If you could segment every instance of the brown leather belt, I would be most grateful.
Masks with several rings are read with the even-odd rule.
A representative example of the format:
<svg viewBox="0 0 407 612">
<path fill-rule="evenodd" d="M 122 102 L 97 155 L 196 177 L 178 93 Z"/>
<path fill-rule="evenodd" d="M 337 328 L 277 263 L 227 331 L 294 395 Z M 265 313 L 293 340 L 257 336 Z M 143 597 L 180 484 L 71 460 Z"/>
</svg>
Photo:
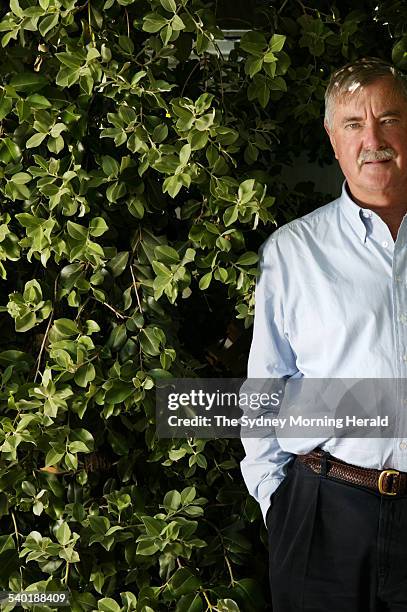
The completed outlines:
<svg viewBox="0 0 407 612">
<path fill-rule="evenodd" d="M 318 474 L 322 474 L 326 469 L 325 476 L 368 488 L 385 496 L 401 496 L 407 494 L 407 473 L 392 469 L 379 470 L 360 467 L 347 463 L 323 452 L 321 449 L 316 449 L 305 455 L 298 455 L 298 459 Z"/>
</svg>

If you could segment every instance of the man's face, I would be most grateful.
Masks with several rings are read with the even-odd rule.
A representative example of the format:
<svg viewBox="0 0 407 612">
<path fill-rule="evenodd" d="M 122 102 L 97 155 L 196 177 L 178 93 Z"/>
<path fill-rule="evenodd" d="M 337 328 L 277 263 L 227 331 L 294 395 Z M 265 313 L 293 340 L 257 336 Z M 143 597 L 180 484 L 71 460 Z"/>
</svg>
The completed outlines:
<svg viewBox="0 0 407 612">
<path fill-rule="evenodd" d="M 325 126 L 335 153 L 353 196 L 365 203 L 379 203 L 380 197 L 403 195 L 407 198 L 407 100 L 395 87 L 392 77 L 383 77 L 369 85 L 355 88 L 354 92 L 335 102 L 333 119 L 331 127 Z"/>
</svg>

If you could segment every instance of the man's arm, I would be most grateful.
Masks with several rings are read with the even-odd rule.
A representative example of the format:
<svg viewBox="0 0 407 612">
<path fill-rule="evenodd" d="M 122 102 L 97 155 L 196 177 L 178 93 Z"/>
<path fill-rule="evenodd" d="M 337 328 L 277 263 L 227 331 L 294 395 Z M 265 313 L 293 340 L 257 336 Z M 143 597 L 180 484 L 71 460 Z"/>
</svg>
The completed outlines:
<svg viewBox="0 0 407 612">
<path fill-rule="evenodd" d="M 253 335 L 248 364 L 248 380 L 243 387 L 250 388 L 263 386 L 261 381 L 250 381 L 250 379 L 268 379 L 272 378 L 283 379 L 302 376 L 296 366 L 295 356 L 288 340 L 284 324 L 284 298 L 288 289 L 289 280 L 284 270 L 282 256 L 274 235 L 264 243 L 260 250 L 259 275 L 256 286 L 255 299 L 255 314 Z M 257 500 L 260 505 L 264 520 L 270 505 L 270 497 L 285 477 L 287 464 L 291 462 L 293 454 L 282 450 L 275 436 L 274 429 L 259 438 L 241 437 L 246 454 L 241 463 L 241 470 L 249 493 Z"/>
</svg>

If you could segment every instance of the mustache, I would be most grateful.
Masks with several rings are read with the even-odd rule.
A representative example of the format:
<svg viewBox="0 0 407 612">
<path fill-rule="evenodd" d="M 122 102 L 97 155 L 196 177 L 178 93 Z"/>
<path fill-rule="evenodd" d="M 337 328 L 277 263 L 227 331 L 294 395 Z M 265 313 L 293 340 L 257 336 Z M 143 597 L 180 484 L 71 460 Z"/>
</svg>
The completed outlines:
<svg viewBox="0 0 407 612">
<path fill-rule="evenodd" d="M 392 147 L 386 148 L 374 151 L 366 150 L 362 151 L 358 158 L 358 163 L 360 167 L 367 162 L 381 161 L 394 159 L 396 156 L 396 152 Z"/>
</svg>

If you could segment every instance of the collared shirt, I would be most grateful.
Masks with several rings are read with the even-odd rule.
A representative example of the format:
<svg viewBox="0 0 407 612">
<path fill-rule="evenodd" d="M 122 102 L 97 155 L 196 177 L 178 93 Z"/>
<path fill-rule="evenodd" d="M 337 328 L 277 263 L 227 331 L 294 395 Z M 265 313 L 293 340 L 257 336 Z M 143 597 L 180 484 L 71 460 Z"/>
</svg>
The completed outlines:
<svg viewBox="0 0 407 612">
<path fill-rule="evenodd" d="M 407 378 L 407 214 L 403 219 L 395 242 L 392 237 L 389 228 L 375 212 L 360 207 L 350 197 L 344 182 L 341 197 L 276 230 L 260 248 L 260 275 L 256 285 L 254 329 L 248 364 L 248 378 Z M 246 454 L 240 466 L 249 492 L 259 501 L 264 518 L 269 507 L 271 496 L 285 476 L 285 468 L 295 454 L 310 452 L 316 445 L 312 438 L 278 438 L 273 434 L 260 438 L 241 438 Z M 348 463 L 376 469 L 393 468 L 407 472 L 407 441 L 399 438 L 329 438 L 318 445 Z"/>
</svg>

